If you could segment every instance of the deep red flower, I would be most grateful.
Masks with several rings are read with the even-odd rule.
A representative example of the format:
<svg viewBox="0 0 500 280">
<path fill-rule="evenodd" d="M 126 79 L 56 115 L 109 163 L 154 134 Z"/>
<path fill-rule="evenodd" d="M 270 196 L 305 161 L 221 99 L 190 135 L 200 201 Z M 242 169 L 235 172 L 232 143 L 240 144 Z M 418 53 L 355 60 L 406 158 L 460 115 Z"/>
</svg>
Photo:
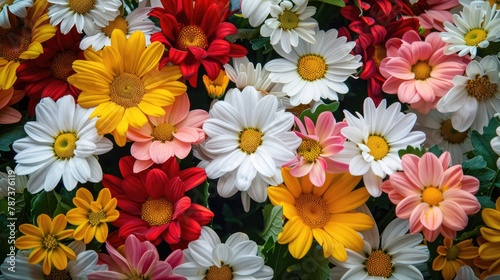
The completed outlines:
<svg viewBox="0 0 500 280">
<path fill-rule="evenodd" d="M 132 233 L 142 240 L 148 240 L 157 246 L 163 238 L 173 250 L 186 248 L 188 243 L 199 238 L 201 231 L 201 226 L 207 225 L 214 216 L 212 212 L 203 206 L 191 202 L 189 197 L 185 196 L 185 192 L 201 184 L 207 177 L 204 169 L 196 167 L 188 168 L 181 171 L 175 158 L 170 159 L 162 165 L 156 165 L 139 173 L 133 173 L 133 166 L 135 159 L 131 156 L 127 156 L 120 159 L 119 166 L 123 179 L 107 174 L 103 176 L 102 182 L 105 188 L 109 188 L 113 197 L 117 198 L 121 216 L 112 224 L 119 228 L 118 233 L 119 237 L 125 238 Z"/>
<path fill-rule="evenodd" d="M 151 40 L 162 42 L 168 49 L 168 58 L 162 62 L 165 64 L 169 62 L 179 65 L 184 78 L 186 78 L 192 86 L 196 88 L 199 66 L 203 65 L 210 79 L 215 80 L 223 65 L 229 62 L 230 58 L 245 56 L 247 52 L 246 48 L 227 41 L 224 37 L 237 33 L 237 28 L 229 22 L 224 22 L 230 14 L 229 8 L 229 0 L 161 0 L 163 8 L 154 8 L 150 15 L 159 19 L 161 31 L 152 35 Z"/>
<path fill-rule="evenodd" d="M 26 94 L 29 98 L 28 113 L 30 116 L 34 116 L 36 106 L 42 98 L 49 97 L 56 100 L 65 95 L 72 95 L 76 100 L 81 90 L 79 90 L 67 82 L 67 78 L 75 73 L 72 67 L 72 63 L 77 59 L 84 59 L 83 54 L 79 47 L 82 36 L 73 28 L 68 34 L 64 35 L 57 29 L 56 35 L 44 43 L 44 51 L 38 58 L 21 63 L 17 70 L 17 80 L 15 87 L 19 89 L 24 89 Z"/>
</svg>

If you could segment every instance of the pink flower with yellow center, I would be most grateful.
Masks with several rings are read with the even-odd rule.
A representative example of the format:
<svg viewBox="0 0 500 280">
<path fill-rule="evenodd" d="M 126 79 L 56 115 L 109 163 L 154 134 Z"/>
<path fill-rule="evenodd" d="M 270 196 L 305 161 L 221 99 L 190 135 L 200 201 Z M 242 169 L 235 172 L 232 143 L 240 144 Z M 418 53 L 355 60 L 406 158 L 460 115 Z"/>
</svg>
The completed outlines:
<svg viewBox="0 0 500 280">
<path fill-rule="evenodd" d="M 448 168 L 451 158 L 449 152 L 444 152 L 439 158 L 428 151 L 420 159 L 417 155 L 407 154 L 402 157 L 403 172 L 398 172 L 391 175 L 389 179 L 382 184 L 382 191 L 388 193 L 390 199 L 396 206 L 396 214 L 398 218 L 409 219 L 410 233 L 422 232 L 427 240 L 434 241 L 440 233 L 445 237 L 454 239 L 457 231 L 463 230 L 469 221 L 467 216 L 477 213 L 481 207 L 477 199 L 474 195 L 479 189 L 479 182 L 477 178 L 463 174 L 462 168 L 459 164 Z"/>
<path fill-rule="evenodd" d="M 165 107 L 165 115 L 161 117 L 148 116 L 149 122 L 140 129 L 130 127 L 126 137 L 136 142 L 131 145 L 131 153 L 137 160 L 134 164 L 134 172 L 139 172 L 149 167 L 155 163 L 162 164 L 170 158 L 174 156 L 180 159 L 184 159 L 190 153 L 192 144 L 199 144 L 205 140 L 205 133 L 201 127 L 209 115 L 206 111 L 200 109 L 189 111 L 190 103 L 187 94 L 183 94 L 176 98 L 173 105 Z"/>
</svg>

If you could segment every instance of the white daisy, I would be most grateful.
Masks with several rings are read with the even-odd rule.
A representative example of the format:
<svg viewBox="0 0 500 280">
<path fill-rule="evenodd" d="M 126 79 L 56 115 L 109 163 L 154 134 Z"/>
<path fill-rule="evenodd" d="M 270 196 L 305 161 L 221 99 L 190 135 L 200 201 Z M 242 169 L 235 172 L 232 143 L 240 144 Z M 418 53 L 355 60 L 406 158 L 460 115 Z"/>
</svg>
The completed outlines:
<svg viewBox="0 0 500 280">
<path fill-rule="evenodd" d="M 145 36 L 147 47 L 151 42 L 150 36 L 155 32 L 155 24 L 149 19 L 148 15 L 152 8 L 138 8 L 134 10 L 124 18 L 121 14 L 111 21 L 104 27 L 97 28 L 95 33 L 91 34 L 86 34 L 80 43 L 80 49 L 84 50 L 91 46 L 95 50 L 99 50 L 106 46 L 111 45 L 111 34 L 114 29 L 121 29 L 128 39 L 134 31 L 141 31 Z"/>
<path fill-rule="evenodd" d="M 420 233 L 414 234 L 407 234 L 409 227 L 408 220 L 396 219 L 388 224 L 381 236 L 381 241 L 376 224 L 371 233 L 364 235 L 364 248 L 360 254 L 347 248 L 348 258 L 346 262 L 340 262 L 330 256 L 330 261 L 337 266 L 331 269 L 331 279 L 416 279 L 424 279 L 423 275 L 414 265 L 426 262 L 429 257 L 429 253 L 425 245 L 419 245 L 423 242 L 423 237 Z"/>
<path fill-rule="evenodd" d="M 316 12 L 316 7 L 311 6 L 307 6 L 308 1 L 300 1 L 304 3 L 299 4 L 297 0 L 284 0 L 278 5 L 271 5 L 271 18 L 267 19 L 262 27 L 261 25 L 260 34 L 264 37 L 270 37 L 270 42 L 273 47 L 280 46 L 285 53 L 290 53 L 292 47 L 297 47 L 299 44 L 299 38 L 311 44 L 314 44 L 316 40 L 314 36 L 318 23 L 312 17 Z"/>
<path fill-rule="evenodd" d="M 441 113 L 434 109 L 427 114 L 423 114 L 413 110 L 410 111 L 417 115 L 417 120 L 413 130 L 421 131 L 425 133 L 427 137 L 424 145 L 429 148 L 436 144 L 445 151 L 451 152 L 451 164 L 453 165 L 462 163 L 467 159 L 465 154 L 473 149 L 470 136 L 471 130 L 469 129 L 463 132 L 460 132 L 453 128 L 451 121 L 451 113 Z"/>
<path fill-rule="evenodd" d="M 107 265 L 98 265 L 98 255 L 96 251 L 92 250 L 86 250 L 85 243 L 82 241 L 73 241 L 68 245 L 76 254 L 76 259 L 68 261 L 67 269 L 60 271 L 52 267 L 51 274 L 47 275 L 43 274 L 42 263 L 32 264 L 28 263 L 28 258 L 31 253 L 31 250 L 19 250 L 15 257 L 15 272 L 8 269 L 11 265 L 9 263 L 9 257 L 7 257 L 0 267 L 0 270 L 5 279 L 14 280 L 24 280 L 28 279 L 33 280 L 56 279 L 86 280 L 89 273 L 99 271 L 107 271 Z"/>
<path fill-rule="evenodd" d="M 33 5 L 33 0 L 0 0 L 0 27 L 7 29 L 11 28 L 11 24 L 9 20 L 9 12 L 14 15 L 18 17 L 22 18 L 26 17 L 27 13 L 27 9 Z"/>
<path fill-rule="evenodd" d="M 277 45 L 274 50 L 284 58 L 275 59 L 269 62 L 265 65 L 265 69 L 271 72 L 270 79 L 274 82 L 283 84 L 283 90 L 290 98 L 291 104 L 295 106 L 301 104 L 309 104 L 312 100 L 317 101 L 323 98 L 338 101 L 338 97 L 337 93 L 345 94 L 350 90 L 344 82 L 349 77 L 356 73 L 356 69 L 362 66 L 360 55 L 353 56 L 349 53 L 355 45 L 355 42 L 347 42 L 346 37 L 338 37 L 338 31 L 333 28 L 326 32 L 320 30 L 315 36 L 317 42 L 313 45 L 301 40 L 298 47 L 293 49 L 289 54 L 287 53 Z"/>
<path fill-rule="evenodd" d="M 122 4 L 122 0 L 81 0 L 77 1 L 67 0 L 47 0 L 50 4 L 48 15 L 53 26 L 60 24 L 60 29 L 63 34 L 67 34 L 75 25 L 78 33 L 94 34 L 96 27 L 105 27 L 108 23 L 110 21 L 114 20 L 120 12 L 119 11 Z"/>
<path fill-rule="evenodd" d="M 437 109 L 443 113 L 449 112 L 452 113 L 452 124 L 455 129 L 461 132 L 465 131 L 470 128 L 482 133 L 483 127 L 487 125 L 489 120 L 496 113 L 500 112 L 500 76 L 499 78 L 500 62 L 496 56 L 485 56 L 480 62 L 474 60 L 469 63 L 466 69 L 466 76 L 456 76 L 452 81 L 454 86 L 440 100 L 437 105 Z"/>
<path fill-rule="evenodd" d="M 492 149 L 499 157 L 500 155 L 500 127 L 497 127 L 496 132 L 497 136 L 492 138 L 490 142 Z M 497 160 L 497 166 L 500 170 L 500 156 Z"/>
<path fill-rule="evenodd" d="M 20 175 L 29 175 L 27 188 L 30 193 L 36 193 L 42 190 L 49 191 L 55 188 L 61 178 L 66 189 L 70 190 L 74 189 L 78 182 L 83 183 L 88 182 L 100 182 L 102 178 L 102 171 L 96 156 L 107 152 L 112 149 L 112 142 L 108 139 L 98 135 L 95 125 L 97 118 L 88 118 L 94 109 L 85 109 L 75 104 L 73 97 L 68 95 L 61 98 L 56 102 L 49 98 L 42 99 L 36 108 L 36 115 L 37 121 L 28 122 L 24 128 L 28 136 L 15 141 L 13 145 L 14 151 L 18 153 L 14 158 L 17 164 L 15 172 Z"/>
<path fill-rule="evenodd" d="M 238 191 L 242 192 L 243 206 L 248 210 L 250 198 L 260 203 L 267 199 L 267 186 L 282 184 L 281 166 L 295 157 L 294 152 L 301 143 L 300 138 L 290 131 L 293 125 L 294 119 L 292 114 L 278 109 L 279 101 L 272 95 L 264 96 L 253 87 L 248 86 L 242 92 L 237 89 L 227 93 L 224 101 L 217 101 L 209 112 L 210 118 L 204 122 L 203 128 L 209 139 L 201 145 L 202 154 L 211 161 L 205 165 L 207 176 L 212 179 L 220 178 L 217 185 L 219 194 L 223 197 L 230 197 Z"/>
<path fill-rule="evenodd" d="M 260 26 L 269 15 L 271 11 L 271 6 L 279 4 L 282 0 L 241 0 L 241 10 L 243 17 L 248 18 L 250 25 L 254 27 Z"/>
<path fill-rule="evenodd" d="M 467 265 L 464 265 L 459 268 L 459 269 L 454 280 L 478 280 L 480 279 L 476 277 L 474 272 L 472 268 L 471 267 Z"/>
<path fill-rule="evenodd" d="M 19 193 L 23 192 L 27 185 L 27 180 L 28 180 L 27 176 L 20 176 L 16 174 L 11 168 L 7 166 L 6 169 L 7 172 L 0 172 L 0 198 L 8 197 L 10 192 Z"/>
<path fill-rule="evenodd" d="M 273 278 L 273 270 L 264 264 L 264 259 L 258 255 L 258 248 L 256 243 L 248 238 L 245 233 L 238 232 L 229 236 L 225 243 L 222 243 L 218 235 L 210 227 L 202 227 L 200 238 L 189 243 L 188 248 L 183 251 L 184 259 L 183 263 L 173 269 L 173 274 L 183 276 L 189 279 L 226 279 L 241 280 L 250 279 L 261 280 Z"/>
<path fill-rule="evenodd" d="M 492 6 L 487 2 L 483 1 L 473 1 L 468 5 L 463 7 L 460 15 L 454 14 L 453 17 L 454 24 L 448 22 L 444 22 L 444 27 L 446 31 L 440 34 L 442 40 L 448 44 L 444 50 L 444 54 L 450 54 L 458 52 L 458 56 L 464 56 L 469 53 L 473 59 L 477 53 L 477 48 L 485 48 L 489 46 L 490 42 L 498 42 L 500 39 L 500 11 L 496 11 L 496 4 Z"/>
<path fill-rule="evenodd" d="M 345 109 L 344 112 L 348 126 L 342 129 L 341 132 L 349 141 L 344 142 L 344 149 L 337 155 L 342 159 L 339 159 L 349 164 L 349 172 L 353 175 L 358 176 L 362 175 L 368 192 L 373 196 L 378 198 L 381 194 L 380 186 L 384 177 L 402 169 L 401 162 L 398 151 L 402 149 L 406 149 L 408 145 L 416 147 L 425 142 L 425 133 L 418 131 L 411 131 L 416 121 L 416 115 L 412 113 L 405 114 L 400 112 L 401 104 L 397 102 L 386 108 L 386 99 L 382 100 L 377 108 L 371 98 L 366 98 L 363 106 L 364 116 L 356 112 L 357 118 Z"/>
</svg>

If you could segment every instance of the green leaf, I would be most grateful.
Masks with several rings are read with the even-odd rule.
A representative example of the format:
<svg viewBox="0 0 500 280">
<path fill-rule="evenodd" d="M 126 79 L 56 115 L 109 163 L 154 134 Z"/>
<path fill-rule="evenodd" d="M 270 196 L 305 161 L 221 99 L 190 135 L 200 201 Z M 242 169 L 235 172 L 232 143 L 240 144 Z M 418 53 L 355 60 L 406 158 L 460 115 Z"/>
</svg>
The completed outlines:
<svg viewBox="0 0 500 280">
<path fill-rule="evenodd" d="M 345 4 L 343 0 L 312 0 L 314 1 L 321 2 L 337 6 L 341 7 L 345 7 Z"/>
<path fill-rule="evenodd" d="M 438 157 L 442 156 L 443 150 L 436 144 L 434 145 L 428 149 L 428 152 L 430 152 L 437 156 Z"/>
<path fill-rule="evenodd" d="M 496 131 L 496 127 L 500 126 L 500 122 L 499 118 L 495 117 L 490 120 L 489 125 L 484 127 L 483 134 L 473 130 L 471 134 L 471 139 L 473 147 L 473 151 L 475 155 L 479 155 L 483 157 L 487 164 L 488 168 L 495 170 L 497 169 L 496 162 L 498 155 L 493 151 L 491 147 L 490 142 L 492 138 L 497 136 Z"/>
<path fill-rule="evenodd" d="M 263 53 L 267 53 L 274 49 L 272 48 L 270 43 L 270 39 L 267 37 L 265 38 L 257 38 L 250 40 L 250 42 L 252 45 L 252 49 L 254 50 L 258 50 L 262 48 L 264 49 Z"/>
<path fill-rule="evenodd" d="M 413 154 L 419 156 L 417 157 L 422 157 L 422 155 L 426 153 L 426 151 L 425 147 L 417 147 L 407 146 L 407 147 L 408 148 L 397 151 L 400 158 L 404 155 L 407 154 Z"/>
<path fill-rule="evenodd" d="M 495 202 L 493 202 L 489 196 L 476 196 L 481 205 L 481 207 L 482 209 L 487 208 L 491 208 L 495 209 Z"/>
<path fill-rule="evenodd" d="M 329 262 L 328 258 L 325 258 L 323 254 L 323 249 L 319 246 L 314 246 L 315 244 L 315 242 L 307 254 L 297 263 L 291 266 L 288 270 L 293 272 L 293 274 L 298 275 L 302 279 L 328 279 L 330 270 L 329 266 Z"/>
<path fill-rule="evenodd" d="M 26 123 L 22 122 L 12 126 L 2 126 L 1 132 L 0 135 L 0 151 L 10 151 L 10 146 L 13 142 L 26 136 L 27 135 L 24 130 L 24 124 Z"/>
<path fill-rule="evenodd" d="M 268 204 L 262 209 L 264 220 L 264 226 L 263 230 L 259 235 L 265 240 L 272 239 L 276 243 L 278 234 L 282 231 L 283 227 L 283 221 L 282 217 L 283 215 L 283 211 L 282 206 L 274 206 L 274 208 L 272 204 Z"/>
<path fill-rule="evenodd" d="M 469 175 L 477 178 L 480 182 L 480 189 L 478 194 L 487 194 L 492 183 L 492 179 L 496 176 L 496 172 L 487 167 L 487 163 L 482 156 L 477 156 L 467 161 L 465 161 L 462 165 L 464 175 Z"/>
<path fill-rule="evenodd" d="M 315 124 L 316 122 L 318 117 L 321 113 L 326 112 L 334 112 L 338 109 L 339 105 L 339 102 L 331 102 L 333 103 L 319 105 L 313 113 L 311 109 L 307 109 L 302 112 L 301 111 L 300 118 L 302 122 L 304 122 L 304 118 L 307 117 L 311 119 Z"/>
<path fill-rule="evenodd" d="M 60 195 L 53 191 L 50 192 L 42 191 L 34 196 L 32 202 L 32 207 L 31 212 L 33 219 L 33 224 L 36 224 L 36 220 L 38 216 L 42 214 L 46 214 L 52 217 L 54 217 L 57 209 L 58 210 L 60 198 Z"/>
</svg>

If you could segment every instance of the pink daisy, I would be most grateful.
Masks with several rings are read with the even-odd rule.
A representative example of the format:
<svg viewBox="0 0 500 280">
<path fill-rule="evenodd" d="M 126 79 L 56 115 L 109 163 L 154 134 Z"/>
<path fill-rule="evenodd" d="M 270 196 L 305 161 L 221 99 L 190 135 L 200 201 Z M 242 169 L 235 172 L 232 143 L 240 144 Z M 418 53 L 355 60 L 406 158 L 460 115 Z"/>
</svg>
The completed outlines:
<svg viewBox="0 0 500 280">
<path fill-rule="evenodd" d="M 463 230 L 469 221 L 467 216 L 477 213 L 481 207 L 477 199 L 474 195 L 479 189 L 479 182 L 477 178 L 463 174 L 461 165 L 449 166 L 451 158 L 450 153 L 444 152 L 439 158 L 427 151 L 421 158 L 412 154 L 407 154 L 402 157 L 402 167 L 403 171 L 392 174 L 389 179 L 382 184 L 381 189 L 389 195 L 389 199 L 396 205 L 396 214 L 398 218 L 409 219 L 410 233 L 422 232 L 427 240 L 434 241 L 440 233 L 445 237 L 454 239 L 457 231 Z"/>
<path fill-rule="evenodd" d="M 161 164 L 168 160 L 171 157 L 175 156 L 180 159 L 184 159 L 189 153 L 193 144 L 199 144 L 205 140 L 205 133 L 201 127 L 209 115 L 206 111 L 200 109 L 189 111 L 190 103 L 186 93 L 176 98 L 175 102 L 170 106 L 165 107 L 165 115 L 161 117 L 157 117 L 149 116 L 149 122 L 140 129 L 130 127 L 126 137 L 136 142 L 131 145 L 131 153 L 137 160 L 134 164 L 134 172 L 139 172 L 149 167 L 154 163 Z"/>
<path fill-rule="evenodd" d="M 309 174 L 310 181 L 316 186 L 324 186 L 326 176 L 325 172 L 331 173 L 342 172 L 348 172 L 349 168 L 348 164 L 337 161 L 338 153 L 344 148 L 343 144 L 346 138 L 340 133 L 341 129 L 348 125 L 344 121 L 337 124 L 331 112 L 323 112 L 318 116 L 316 126 L 310 118 L 305 117 L 305 127 L 299 118 L 295 117 L 295 121 L 300 131 L 293 131 L 303 140 L 297 151 L 298 156 L 284 166 L 292 166 L 290 174 L 295 177 L 302 177 Z"/>
<path fill-rule="evenodd" d="M 392 94 L 397 94 L 400 101 L 404 103 L 409 103 L 412 108 L 424 114 L 428 113 L 430 109 L 435 108 L 439 99 L 447 93 L 453 86 L 452 79 L 457 75 L 462 75 L 470 59 L 453 54 L 451 55 L 445 55 L 443 51 L 446 44 L 441 40 L 439 33 L 430 33 L 423 42 L 417 32 L 413 31 L 409 31 L 401 39 L 395 38 L 391 39 L 386 43 L 387 55 L 381 62 L 380 69 L 380 73 L 387 79 L 382 86 L 384 92 Z"/>
<path fill-rule="evenodd" d="M 443 22 L 447 21 L 449 22 L 453 22 L 452 18 L 452 14 L 450 10 L 461 5 L 458 0 L 449 0 L 445 1 L 441 0 L 420 0 L 415 3 L 411 4 L 410 1 L 405 1 L 402 8 L 403 18 L 409 18 L 414 17 L 418 18 L 420 25 L 425 29 L 430 30 L 434 29 L 440 31 L 445 31 L 444 29 Z"/>
</svg>

